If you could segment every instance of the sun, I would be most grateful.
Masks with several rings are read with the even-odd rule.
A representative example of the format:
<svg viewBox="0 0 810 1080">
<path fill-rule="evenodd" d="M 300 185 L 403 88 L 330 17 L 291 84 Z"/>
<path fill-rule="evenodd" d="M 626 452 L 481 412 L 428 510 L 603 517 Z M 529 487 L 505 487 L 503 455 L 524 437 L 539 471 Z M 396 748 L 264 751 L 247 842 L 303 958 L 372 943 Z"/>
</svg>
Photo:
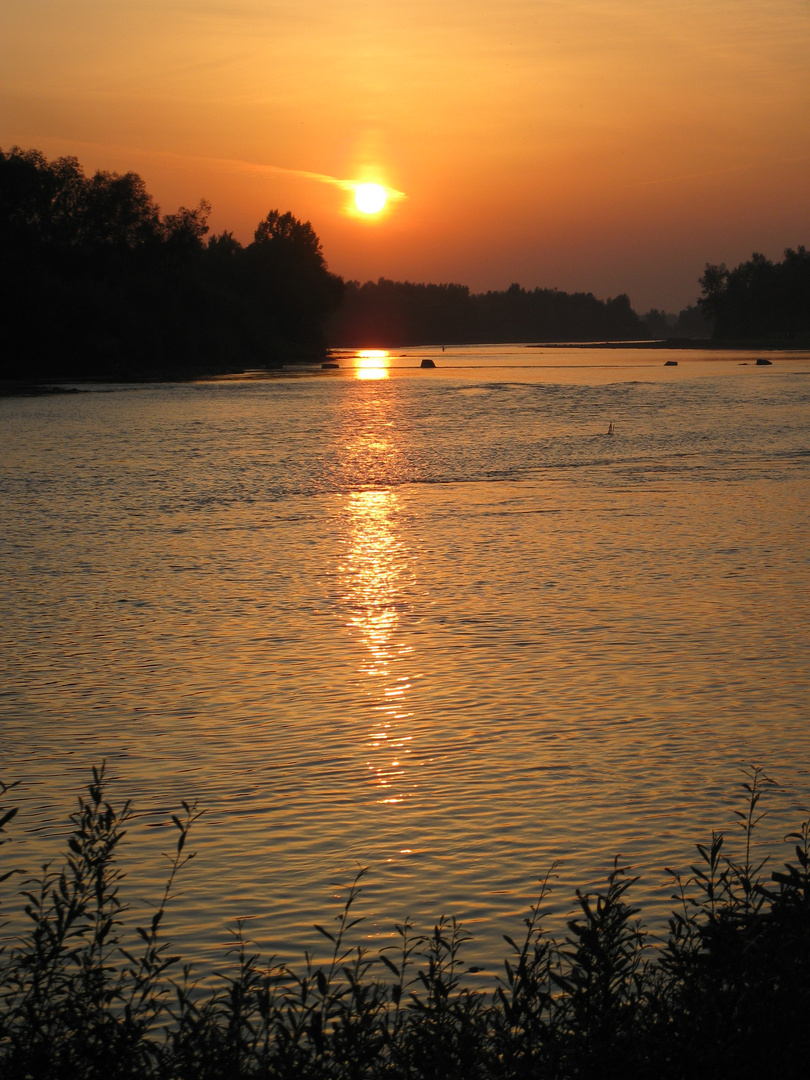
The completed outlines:
<svg viewBox="0 0 810 1080">
<path fill-rule="evenodd" d="M 373 215 L 379 212 L 385 207 L 387 199 L 387 192 L 382 186 L 371 183 L 364 183 L 355 187 L 355 202 L 358 210 L 365 214 Z"/>
</svg>

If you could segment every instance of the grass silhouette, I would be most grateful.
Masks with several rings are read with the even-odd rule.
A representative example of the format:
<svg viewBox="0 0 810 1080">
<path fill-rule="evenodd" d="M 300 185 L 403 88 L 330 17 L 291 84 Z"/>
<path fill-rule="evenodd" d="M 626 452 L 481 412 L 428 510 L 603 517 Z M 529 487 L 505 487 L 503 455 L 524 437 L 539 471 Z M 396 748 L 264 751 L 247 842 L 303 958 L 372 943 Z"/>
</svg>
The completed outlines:
<svg viewBox="0 0 810 1080">
<path fill-rule="evenodd" d="M 768 875 L 752 843 L 770 781 L 759 767 L 746 770 L 739 853 L 729 853 L 721 833 L 697 847 L 697 857 L 686 879 L 671 872 L 676 888 L 666 941 L 653 943 L 630 899 L 635 880 L 617 858 L 603 889 L 594 894 L 576 893 L 578 913 L 558 940 L 545 927 L 548 876 L 518 938 L 504 936 L 508 951 L 495 992 L 478 990 L 464 980 L 469 936 L 454 918 L 442 918 L 429 935 L 417 935 L 409 922 L 396 926 L 396 943 L 374 953 L 354 940 L 363 871 L 358 874 L 332 928 L 314 927 L 329 942 L 330 960 L 317 965 L 308 953 L 299 968 L 263 963 L 236 928 L 231 970 L 203 989 L 160 934 L 177 875 L 190 858 L 186 838 L 202 811 L 187 802 L 172 818 L 178 835 L 165 888 L 149 923 L 127 934 L 122 874 L 115 857 L 133 813 L 129 802 L 116 810 L 106 799 L 105 769 L 100 767 L 77 804 L 63 864 L 24 880 L 17 893 L 29 921 L 26 934 L 0 951 L 0 1075 L 7 1080 L 209 1080 L 272 1077 L 294 1080 L 384 1078 L 415 1080 L 546 1078 L 677 1078 L 711 1076 L 806 1076 L 805 1023 L 810 1011 L 810 831 L 807 820 L 788 836 L 793 859 Z M 17 811 L 0 808 L 0 844 Z M 0 795 L 7 803 L 11 787 L 0 784 Z M 14 871 L 6 871 L 0 882 L 13 882 Z"/>
</svg>

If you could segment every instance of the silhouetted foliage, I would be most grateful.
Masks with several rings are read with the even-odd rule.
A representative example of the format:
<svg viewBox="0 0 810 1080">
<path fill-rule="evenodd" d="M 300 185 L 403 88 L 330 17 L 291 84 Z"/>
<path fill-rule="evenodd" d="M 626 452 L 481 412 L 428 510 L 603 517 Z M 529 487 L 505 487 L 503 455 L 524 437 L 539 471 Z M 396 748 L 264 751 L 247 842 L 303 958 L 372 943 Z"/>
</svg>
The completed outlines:
<svg viewBox="0 0 810 1080">
<path fill-rule="evenodd" d="M 424 344 L 460 344 L 514 342 L 632 340 L 650 336 L 642 322 L 633 310 L 626 294 L 602 302 L 589 293 L 570 294 L 553 289 L 525 290 L 513 283 L 506 291 L 472 295 L 467 286 L 456 284 L 419 284 L 395 282 L 382 278 L 375 282 L 348 282 L 341 307 L 327 324 L 330 344 L 363 347 L 385 347 Z"/>
<path fill-rule="evenodd" d="M 761 339 L 790 340 L 810 336 L 810 253 L 802 245 L 796 251 L 786 249 L 783 262 L 774 263 L 755 252 L 750 259 L 730 271 L 724 263 L 717 265 L 707 264 L 700 283 L 703 292 L 699 302 L 706 317 L 715 321 L 714 337 L 723 340 Z"/>
<path fill-rule="evenodd" d="M 641 317 L 643 323 L 649 337 L 655 339 L 665 339 L 673 335 L 673 328 L 676 321 L 676 317 L 670 313 L 657 309 L 652 309 Z"/>
<path fill-rule="evenodd" d="M 329 313 L 339 304 L 343 290 L 342 280 L 327 273 L 320 242 L 310 223 L 297 221 L 290 213 L 281 214 L 275 209 L 255 229 L 254 242 L 244 251 L 249 292 L 262 315 L 269 332 L 293 352 L 302 348 L 314 354 L 325 349 L 323 323 Z"/>
<path fill-rule="evenodd" d="M 343 282 L 328 271 L 312 225 L 273 210 L 258 227 L 256 242 L 245 249 L 228 232 L 205 242 L 211 206 L 203 199 L 193 210 L 185 207 L 163 217 L 140 176 L 100 171 L 86 178 L 76 158 L 66 157 L 49 162 L 40 151 L 16 148 L 0 153 L 0 286 L 4 301 L 2 378 L 109 377 L 122 378 L 192 374 L 278 364 L 287 359 L 323 355 L 323 321 L 339 300 Z"/>
<path fill-rule="evenodd" d="M 672 328 L 671 335 L 678 338 L 706 339 L 712 337 L 714 327 L 712 322 L 706 315 L 699 304 L 688 306 L 679 313 L 676 322 Z"/>
<path fill-rule="evenodd" d="M 641 317 L 649 338 L 666 341 L 672 339 L 709 339 L 712 335 L 713 324 L 708 321 L 700 307 L 696 305 L 691 305 L 676 314 L 657 309 L 652 309 Z"/>
<path fill-rule="evenodd" d="M 703 299 L 675 318 L 655 309 L 640 319 L 625 294 L 603 301 L 586 292 L 570 294 L 554 289 L 525 290 L 515 283 L 506 290 L 473 295 L 467 286 L 389 281 L 345 283 L 327 269 L 320 243 L 310 223 L 272 209 L 258 225 L 252 243 L 244 247 L 228 232 L 206 239 L 211 206 L 206 202 L 162 216 L 139 174 L 99 171 L 87 178 L 75 156 L 48 161 L 40 151 L 15 148 L 0 152 L 0 295 L 3 301 L 3 348 L 0 354 L 0 379 L 179 377 L 322 357 L 328 344 L 359 347 L 516 342 L 588 342 L 644 340 L 665 337 L 705 337 L 713 324 L 716 339 L 806 339 L 810 333 L 810 256 L 801 246 L 775 265 L 759 254 L 734 270 L 708 264 L 701 280 Z"/>
<path fill-rule="evenodd" d="M 549 873 L 519 935 L 504 937 L 509 950 L 493 994 L 469 984 L 464 957 L 471 938 L 455 920 L 442 917 L 430 933 L 418 935 L 409 921 L 397 926 L 392 943 L 375 952 L 352 941 L 363 870 L 358 874 L 330 928 L 315 925 L 327 952 L 321 964 L 309 953 L 297 968 L 259 961 L 236 928 L 229 972 L 198 986 L 162 937 L 176 875 L 189 860 L 186 839 L 201 811 L 186 802 L 172 819 L 177 839 L 163 892 L 147 924 L 129 933 L 117 853 L 133 810 L 108 803 L 104 768 L 94 770 L 87 797 L 78 800 L 63 866 L 47 866 L 20 886 L 29 927 L 20 939 L 0 951 L 0 1070 L 5 1080 L 224 1080 L 277 1077 L 281 1080 L 570 1080 L 585 1077 L 625 1080 L 673 1080 L 709 1076 L 798 1078 L 806 1075 L 806 1020 L 810 1006 L 810 821 L 787 836 L 792 859 L 767 876 L 753 840 L 769 780 L 759 768 L 747 769 L 744 809 L 736 812 L 742 849 L 728 853 L 722 833 L 697 846 L 698 856 L 687 877 L 668 870 L 676 888 L 666 941 L 648 934 L 629 898 L 635 881 L 617 858 L 604 887 L 595 893 L 576 892 L 576 912 L 562 941 L 547 933 Z M 0 835 L 16 812 L 0 805 Z"/>
</svg>

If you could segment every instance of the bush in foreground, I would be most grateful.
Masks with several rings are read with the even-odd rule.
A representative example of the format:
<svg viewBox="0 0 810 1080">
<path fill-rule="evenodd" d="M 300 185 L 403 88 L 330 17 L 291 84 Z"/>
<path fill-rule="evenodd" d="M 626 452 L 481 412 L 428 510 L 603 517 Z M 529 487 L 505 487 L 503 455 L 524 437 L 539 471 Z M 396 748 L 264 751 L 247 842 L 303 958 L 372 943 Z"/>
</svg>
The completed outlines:
<svg viewBox="0 0 810 1080">
<path fill-rule="evenodd" d="M 409 922 L 396 927 L 398 943 L 374 954 L 351 941 L 362 872 L 354 882 L 333 930 L 315 927 L 330 942 L 331 962 L 317 966 L 309 955 L 299 969 L 262 965 L 237 931 L 233 972 L 203 992 L 159 935 L 176 876 L 188 858 L 185 840 L 200 811 L 188 803 L 174 820 L 178 838 L 166 888 L 148 926 L 136 928 L 137 947 L 128 947 L 116 852 L 132 813 L 128 803 L 116 810 L 106 799 L 104 769 L 97 770 L 74 815 L 64 866 L 26 881 L 20 892 L 30 924 L 26 936 L 0 953 L 0 1074 L 8 1080 L 66 1078 L 198 1080 L 249 1078 L 465 1078 L 593 1077 L 806 1076 L 805 1025 L 810 1010 L 810 829 L 806 820 L 789 838 L 796 859 L 767 877 L 751 846 L 761 799 L 770 781 L 759 768 L 747 772 L 740 855 L 727 854 L 722 834 L 697 847 L 698 858 L 687 880 L 676 876 L 676 901 L 665 945 L 653 947 L 628 898 L 634 881 L 617 860 L 603 890 L 593 896 L 577 892 L 578 912 L 559 941 L 543 927 L 548 878 L 518 940 L 505 936 L 509 952 L 493 995 L 465 986 L 463 953 L 469 937 L 455 919 L 442 918 L 429 936 L 417 936 Z M 0 833 L 15 815 L 14 808 L 0 812 Z"/>
</svg>

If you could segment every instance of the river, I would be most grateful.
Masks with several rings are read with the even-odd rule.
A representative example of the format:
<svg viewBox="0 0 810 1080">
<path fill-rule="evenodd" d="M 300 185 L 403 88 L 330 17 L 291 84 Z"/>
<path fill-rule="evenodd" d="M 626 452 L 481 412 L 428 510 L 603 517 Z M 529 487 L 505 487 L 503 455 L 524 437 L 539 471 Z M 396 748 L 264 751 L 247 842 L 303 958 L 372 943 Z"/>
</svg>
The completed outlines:
<svg viewBox="0 0 810 1080">
<path fill-rule="evenodd" d="M 492 347 L 339 355 L 339 367 L 195 383 L 84 387 L 72 394 L 0 400 L 0 597 L 2 774 L 21 810 L 1 860 L 31 870 L 61 849 L 68 815 L 94 764 L 106 760 L 113 802 L 131 797 L 139 813 L 121 852 L 133 909 L 157 898 L 174 832 L 167 820 L 185 798 L 207 809 L 188 841 L 195 852 L 166 921 L 167 934 L 202 969 L 219 964 L 237 918 L 262 952 L 295 961 L 318 942 L 312 923 L 328 924 L 358 867 L 368 867 L 356 934 L 369 945 L 386 942 L 406 916 L 426 931 L 441 913 L 456 914 L 474 936 L 467 959 L 492 974 L 547 870 L 556 863 L 551 921 L 562 928 L 576 887 L 596 888 L 617 855 L 641 877 L 633 893 L 650 925 L 662 926 L 672 888 L 664 867 L 686 868 L 713 828 L 740 833 L 733 819 L 746 764 L 761 763 L 776 782 L 760 834 L 775 842 L 804 818 L 810 797 L 809 651 L 810 353 L 774 353 L 763 367 L 748 353 Z"/>
</svg>

